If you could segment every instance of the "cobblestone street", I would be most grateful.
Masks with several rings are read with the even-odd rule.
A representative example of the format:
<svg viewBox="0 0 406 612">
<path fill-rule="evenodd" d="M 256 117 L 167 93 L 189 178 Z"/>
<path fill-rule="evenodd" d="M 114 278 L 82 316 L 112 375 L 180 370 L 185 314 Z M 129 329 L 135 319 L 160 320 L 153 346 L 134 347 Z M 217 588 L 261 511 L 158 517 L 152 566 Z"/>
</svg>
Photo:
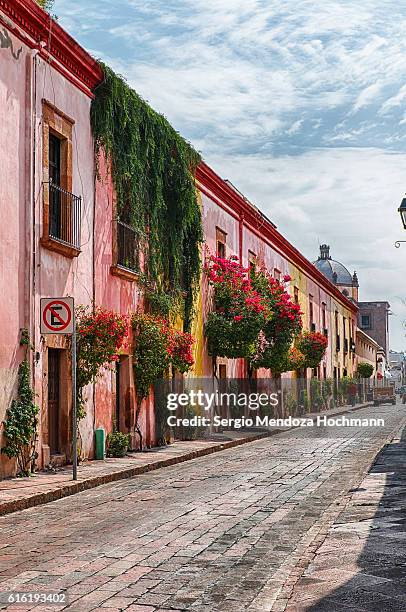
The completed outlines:
<svg viewBox="0 0 406 612">
<path fill-rule="evenodd" d="M 402 424 L 405 416 L 404 405 L 360 409 L 352 417 L 385 417 L 385 428 L 307 428 L 292 430 L 236 448 L 84 492 L 38 507 L 8 515 L 0 519 L 0 591 L 66 591 L 70 601 L 67 609 L 80 612 L 101 609 L 147 612 L 170 610 L 213 611 L 257 611 L 284 610 L 289 603 L 286 594 L 300 577 L 340 511 L 343 499 L 350 489 L 357 486 L 380 449 Z M 332 610 L 328 601 L 326 607 L 317 609 Z"/>
</svg>

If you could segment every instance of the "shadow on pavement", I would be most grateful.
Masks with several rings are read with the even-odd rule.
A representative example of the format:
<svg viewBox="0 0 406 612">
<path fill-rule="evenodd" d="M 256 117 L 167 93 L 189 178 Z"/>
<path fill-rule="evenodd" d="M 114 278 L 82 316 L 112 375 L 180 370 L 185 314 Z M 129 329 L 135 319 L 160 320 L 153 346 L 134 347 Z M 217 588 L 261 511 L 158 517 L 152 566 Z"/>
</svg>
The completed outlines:
<svg viewBox="0 0 406 612">
<path fill-rule="evenodd" d="M 312 612 L 329 612 L 355 610 L 363 610 L 369 612 L 406 611 L 406 428 L 404 428 L 401 439 L 385 446 L 378 455 L 372 468 L 358 489 L 354 490 L 352 499 L 333 527 L 315 559 L 314 569 L 306 573 L 299 583 L 302 592 L 308 597 L 311 590 L 315 595 L 306 603 L 306 599 L 300 603 L 300 591 L 293 607 L 289 606 L 288 610 L 297 609 Z M 342 583 L 340 587 L 332 590 L 334 582 Z M 350 577 L 350 572 L 355 574 L 344 583 L 346 575 Z"/>
</svg>

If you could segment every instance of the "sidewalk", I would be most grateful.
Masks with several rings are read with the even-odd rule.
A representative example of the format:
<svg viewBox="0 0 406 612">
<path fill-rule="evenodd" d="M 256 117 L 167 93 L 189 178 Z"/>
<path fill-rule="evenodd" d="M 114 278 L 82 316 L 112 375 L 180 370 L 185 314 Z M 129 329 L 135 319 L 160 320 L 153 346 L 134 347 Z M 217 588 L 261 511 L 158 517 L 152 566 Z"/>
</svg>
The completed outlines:
<svg viewBox="0 0 406 612">
<path fill-rule="evenodd" d="M 358 487 L 351 490 L 345 504 L 318 550 L 313 553 L 313 559 L 299 578 L 285 609 L 289 612 L 347 612 L 351 610 L 364 612 L 399 611 L 406 610 L 406 536 L 405 513 L 406 489 L 406 427 L 403 427 L 392 441 L 383 447 L 370 470 Z"/>
<path fill-rule="evenodd" d="M 59 499 L 104 484 L 122 479 L 133 477 L 140 474 L 186 461 L 230 448 L 279 433 L 290 428 L 279 428 L 266 432 L 233 430 L 225 432 L 225 436 L 232 439 L 215 441 L 211 440 L 179 441 L 168 446 L 156 448 L 142 453 L 129 453 L 123 458 L 110 458 L 99 461 L 94 460 L 82 463 L 78 468 L 78 481 L 72 481 L 72 467 L 67 467 L 59 470 L 55 473 L 39 472 L 29 478 L 19 478 L 0 480 L 0 516 Z M 334 416 L 360 409 L 371 403 L 356 404 L 354 407 L 344 406 L 328 411 L 322 411 L 325 415 Z M 306 414 L 307 418 L 314 418 L 317 413 Z"/>
</svg>

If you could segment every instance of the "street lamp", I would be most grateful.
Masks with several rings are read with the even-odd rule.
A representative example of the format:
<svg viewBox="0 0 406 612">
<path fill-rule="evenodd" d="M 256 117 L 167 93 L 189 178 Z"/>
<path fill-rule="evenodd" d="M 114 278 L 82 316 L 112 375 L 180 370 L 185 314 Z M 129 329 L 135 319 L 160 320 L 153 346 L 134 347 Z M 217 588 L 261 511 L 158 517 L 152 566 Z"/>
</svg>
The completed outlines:
<svg viewBox="0 0 406 612">
<path fill-rule="evenodd" d="M 403 199 L 399 208 L 398 211 L 400 213 L 402 222 L 405 230 L 406 228 L 406 197 Z"/>
<path fill-rule="evenodd" d="M 398 211 L 400 214 L 403 226 L 406 231 L 406 196 L 402 201 Z M 395 243 L 395 247 L 398 248 L 400 247 L 400 244 L 406 242 L 406 241 L 396 241 Z"/>
</svg>

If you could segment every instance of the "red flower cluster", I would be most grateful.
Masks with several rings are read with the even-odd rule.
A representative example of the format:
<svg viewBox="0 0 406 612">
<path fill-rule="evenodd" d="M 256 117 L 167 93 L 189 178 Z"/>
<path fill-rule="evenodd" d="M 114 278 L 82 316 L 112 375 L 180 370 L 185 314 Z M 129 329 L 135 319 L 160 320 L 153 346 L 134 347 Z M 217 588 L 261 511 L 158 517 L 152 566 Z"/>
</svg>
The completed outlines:
<svg viewBox="0 0 406 612">
<path fill-rule="evenodd" d="M 324 355 L 328 344 L 328 339 L 322 334 L 318 332 L 303 332 L 300 337 L 297 344 L 298 348 L 305 356 L 305 367 L 317 367 Z"/>
<path fill-rule="evenodd" d="M 148 322 L 159 329 L 161 336 L 162 344 L 165 348 L 168 358 L 168 362 L 172 364 L 175 369 L 183 373 L 188 371 L 194 364 L 192 349 L 195 339 L 190 333 L 180 331 L 172 327 L 167 319 L 151 315 L 143 315 L 144 322 Z"/>
<path fill-rule="evenodd" d="M 86 385 L 95 381 L 103 367 L 108 367 L 111 362 L 119 359 L 117 352 L 124 347 L 129 329 L 129 321 L 128 317 L 100 307 L 94 309 L 90 307 L 80 306 L 76 308 L 78 339 L 77 340 L 77 358 L 78 362 L 77 375 L 78 403 L 78 418 L 82 418 L 85 414 L 83 406 L 83 390 Z"/>
<path fill-rule="evenodd" d="M 129 326 L 129 320 L 127 316 L 119 314 L 101 307 L 97 307 L 93 312 L 88 312 L 84 309 L 79 311 L 78 322 L 79 320 L 78 332 L 83 339 L 92 339 L 103 342 L 112 347 L 113 351 L 111 355 L 112 360 L 118 359 L 116 352 L 124 345 L 124 339 L 128 336 Z"/>
<path fill-rule="evenodd" d="M 193 366 L 194 362 L 192 351 L 192 347 L 195 341 L 195 340 L 191 334 L 174 329 L 167 328 L 168 340 L 168 345 L 167 350 L 171 360 L 173 367 L 181 372 L 185 372 L 189 370 L 189 368 Z"/>
<path fill-rule="evenodd" d="M 272 276 L 264 269 L 257 272 L 255 286 L 258 291 L 267 296 L 270 302 L 278 320 L 285 319 L 294 323 L 301 327 L 301 313 L 300 306 L 292 301 L 291 297 L 283 283 L 288 283 L 291 279 L 290 275 L 285 275 L 282 283 Z"/>
</svg>

